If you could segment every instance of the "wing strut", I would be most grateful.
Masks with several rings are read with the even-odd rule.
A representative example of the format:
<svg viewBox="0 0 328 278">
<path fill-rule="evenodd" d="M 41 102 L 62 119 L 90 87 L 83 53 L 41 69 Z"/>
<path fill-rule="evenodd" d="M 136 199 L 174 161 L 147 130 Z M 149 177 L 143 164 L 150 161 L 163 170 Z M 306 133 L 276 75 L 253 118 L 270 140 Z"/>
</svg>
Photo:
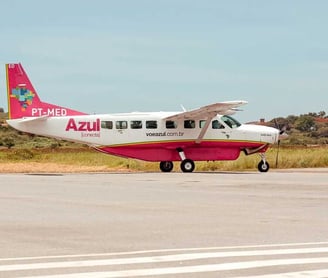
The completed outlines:
<svg viewBox="0 0 328 278">
<path fill-rule="evenodd" d="M 211 104 L 194 110 L 181 112 L 167 117 L 162 120 L 167 120 L 180 121 L 188 119 L 194 119 L 194 120 L 207 118 L 205 126 L 202 129 L 199 135 L 195 141 L 195 143 L 200 144 L 209 126 L 211 121 L 217 114 L 224 115 L 229 115 L 234 114 L 237 110 L 236 108 L 247 103 L 246 101 L 229 101 L 227 102 L 223 102 Z"/>
<path fill-rule="evenodd" d="M 195 142 L 197 144 L 201 143 L 202 140 L 210 124 L 212 119 L 213 119 L 215 115 L 214 116 L 212 115 L 208 117 L 207 116 L 206 122 L 203 128 L 202 128 L 200 133 L 198 137 Z"/>
</svg>

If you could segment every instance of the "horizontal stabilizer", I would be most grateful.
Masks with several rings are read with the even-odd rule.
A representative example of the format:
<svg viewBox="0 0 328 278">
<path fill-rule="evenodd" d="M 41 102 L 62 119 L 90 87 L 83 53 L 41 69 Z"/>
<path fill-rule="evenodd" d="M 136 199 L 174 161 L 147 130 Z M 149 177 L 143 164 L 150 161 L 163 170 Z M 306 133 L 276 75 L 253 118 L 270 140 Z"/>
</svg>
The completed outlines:
<svg viewBox="0 0 328 278">
<path fill-rule="evenodd" d="M 50 117 L 48 116 L 42 116 L 40 117 L 35 117 L 31 118 L 33 117 L 29 118 L 31 117 L 26 118 L 22 118 L 20 122 L 22 123 L 33 122 L 38 122 L 47 120 Z"/>
</svg>

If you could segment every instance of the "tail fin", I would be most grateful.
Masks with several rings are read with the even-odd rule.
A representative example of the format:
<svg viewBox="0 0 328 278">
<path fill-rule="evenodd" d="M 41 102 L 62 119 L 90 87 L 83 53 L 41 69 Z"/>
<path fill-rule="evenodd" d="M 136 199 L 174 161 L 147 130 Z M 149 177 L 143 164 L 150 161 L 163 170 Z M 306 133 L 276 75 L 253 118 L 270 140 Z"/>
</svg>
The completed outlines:
<svg viewBox="0 0 328 278">
<path fill-rule="evenodd" d="M 9 119 L 14 119 L 26 117 L 55 116 L 64 116 L 83 115 L 87 114 L 73 110 L 55 105 L 46 103 L 41 101 L 29 79 L 23 68 L 21 64 L 6 64 L 7 86 L 8 109 Z"/>
</svg>

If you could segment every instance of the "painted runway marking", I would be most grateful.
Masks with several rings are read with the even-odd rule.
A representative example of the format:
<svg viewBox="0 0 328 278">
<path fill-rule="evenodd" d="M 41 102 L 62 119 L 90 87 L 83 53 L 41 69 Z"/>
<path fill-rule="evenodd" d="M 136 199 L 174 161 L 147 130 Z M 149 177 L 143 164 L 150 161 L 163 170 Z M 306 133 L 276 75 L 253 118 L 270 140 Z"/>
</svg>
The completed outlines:
<svg viewBox="0 0 328 278">
<path fill-rule="evenodd" d="M 327 278 L 328 276 L 328 269 L 324 269 L 320 270 L 305 271 L 297 272 L 292 272 L 276 274 L 259 275 L 255 276 L 237 277 L 235 278 Z"/>
<path fill-rule="evenodd" d="M 269 245 L 221 247 L 213 249 L 217 252 L 209 252 L 214 248 L 197 248 L 138 251 L 114 253 L 88 254 L 40 257 L 14 258 L 3 258 L 0 267 L 0 275 L 6 275 L 12 272 L 21 272 L 24 277 L 41 277 L 45 278 L 56 277 L 63 278 L 92 277 L 96 278 L 111 277 L 134 277 L 204 273 L 229 271 L 230 275 L 235 271 L 246 270 L 251 272 L 247 277 L 258 278 L 301 277 L 304 275 L 308 277 L 325 277 L 328 271 L 328 242 L 314 243 Z M 102 259 L 89 259 L 93 256 L 109 256 L 112 258 Z M 24 260 L 30 263 L 11 263 Z M 187 261 L 189 265 L 180 265 Z M 261 277 L 257 273 L 261 268 Z M 153 256 L 142 256 L 149 253 Z M 272 274 L 280 271 L 284 273 Z M 176 251 L 176 254 L 169 254 Z"/>
<path fill-rule="evenodd" d="M 293 247 L 301 246 L 305 246 L 328 245 L 328 242 L 315 242 L 311 243 L 307 242 L 308 243 L 301 243 L 279 244 L 252 245 L 231 246 L 221 247 L 214 247 L 192 248 L 186 248 L 164 249 L 145 250 L 139 251 L 121 252 L 103 253 L 83 254 L 67 255 L 42 256 L 26 257 L 20 257 L 4 258 L 0 258 L 0 262 L 3 261 L 21 261 L 25 260 L 54 259 L 63 259 L 76 258 L 91 257 L 114 256 L 133 255 L 155 253 L 182 252 L 200 251 L 221 250 L 243 249 L 258 248 Z"/>
<path fill-rule="evenodd" d="M 314 248 L 292 249 L 278 250 L 280 249 L 271 250 L 249 251 L 222 252 L 204 253 L 199 253 L 181 254 L 160 256 L 142 257 L 130 258 L 98 260 L 73 261 L 69 262 L 58 262 L 42 263 L 22 264 L 6 265 L 0 266 L 0 271 L 26 270 L 43 269 L 65 268 L 82 267 L 109 266 L 118 265 L 141 264 L 150 263 L 173 262 L 218 258 L 241 257 L 264 256 L 282 255 L 301 254 L 305 254 L 328 253 L 328 247 L 323 248 Z"/>
<path fill-rule="evenodd" d="M 55 275 L 56 277 L 61 278 L 69 278 L 90 277 L 90 273 L 94 278 L 110 278 L 115 277 L 120 278 L 127 277 L 150 276 L 159 275 L 180 274 L 213 272 L 230 270 L 238 270 L 263 267 L 276 266 L 292 265 L 309 264 L 328 263 L 328 257 L 323 258 L 307 259 L 297 259 L 275 260 L 255 261 L 235 263 L 216 264 L 210 265 L 201 265 L 182 267 L 162 268 L 144 269 L 140 269 L 117 271 L 85 273 L 69 274 L 59 275 Z M 45 276 L 41 276 L 38 278 L 50 278 L 55 276 L 53 275 L 49 275 Z"/>
</svg>

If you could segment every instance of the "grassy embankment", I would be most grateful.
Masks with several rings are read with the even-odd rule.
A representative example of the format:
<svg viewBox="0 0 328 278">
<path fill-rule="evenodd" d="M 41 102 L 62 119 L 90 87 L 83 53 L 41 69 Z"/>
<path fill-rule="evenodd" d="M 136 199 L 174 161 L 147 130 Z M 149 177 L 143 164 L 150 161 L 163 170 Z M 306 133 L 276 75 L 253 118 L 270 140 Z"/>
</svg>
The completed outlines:
<svg viewBox="0 0 328 278">
<path fill-rule="evenodd" d="M 32 173 L 77 172 L 87 172 L 134 171 L 159 171 L 158 163 L 145 162 L 132 159 L 125 159 L 103 154 L 87 148 L 58 148 L 56 149 L 4 149 L 0 151 L 0 172 L 5 173 L 11 172 Z M 284 147 L 280 149 L 278 169 L 294 168 L 328 167 L 328 146 L 324 147 Z M 196 171 L 231 171 L 256 170 L 260 159 L 258 155 L 246 156 L 242 153 L 239 159 L 235 161 L 201 162 L 196 162 Z M 275 169 L 276 154 L 277 148 L 272 148 L 267 153 L 267 159 L 270 164 L 271 169 Z M 179 165 L 176 161 L 174 171 L 180 171 Z"/>
</svg>

